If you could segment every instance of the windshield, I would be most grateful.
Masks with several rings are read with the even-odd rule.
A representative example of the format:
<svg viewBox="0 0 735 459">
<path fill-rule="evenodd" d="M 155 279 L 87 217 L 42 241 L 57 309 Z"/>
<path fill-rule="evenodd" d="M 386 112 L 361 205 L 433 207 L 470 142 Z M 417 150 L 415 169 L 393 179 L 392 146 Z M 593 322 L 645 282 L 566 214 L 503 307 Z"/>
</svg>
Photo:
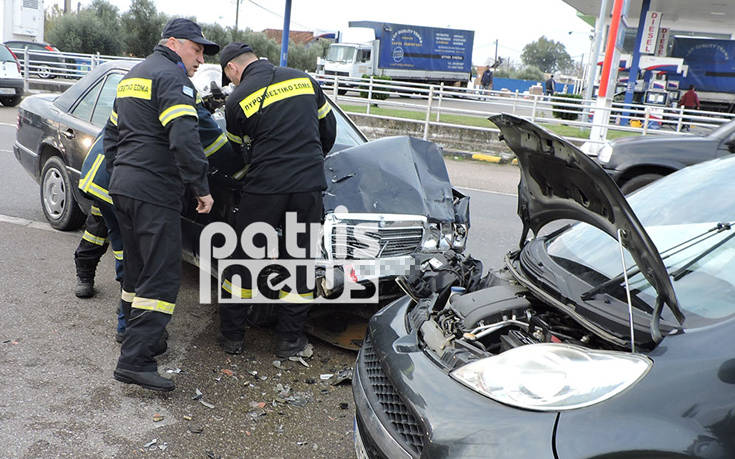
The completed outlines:
<svg viewBox="0 0 735 459">
<path fill-rule="evenodd" d="M 735 157 L 707 162 L 687 168 L 654 183 L 629 197 L 629 203 L 658 249 L 670 274 L 677 273 L 672 282 L 681 308 L 687 317 L 685 325 L 690 328 L 725 319 L 735 314 L 735 228 L 708 232 L 718 224 L 735 221 L 735 179 Z M 617 241 L 596 228 L 583 223 L 579 223 L 547 243 L 548 254 L 565 268 L 574 267 L 574 273 L 594 285 L 619 275 L 622 271 Z M 634 303 L 643 301 L 653 308 L 656 292 L 639 272 L 629 278 L 632 293 L 636 296 Z M 708 234 L 699 243 L 678 247 L 681 243 L 703 233 Z M 621 288 L 610 293 L 625 301 L 625 291 Z M 634 267 L 634 261 L 626 250 L 626 268 Z M 662 315 L 664 319 L 674 320 L 666 307 Z"/>
<path fill-rule="evenodd" d="M 326 60 L 331 62 L 350 63 L 354 62 L 356 52 L 356 48 L 348 46 L 330 45 L 327 53 Z"/>
<path fill-rule="evenodd" d="M 13 56 L 6 46 L 0 45 L 0 62 L 5 62 L 9 61 L 11 62 L 15 62 L 15 60 Z"/>
</svg>

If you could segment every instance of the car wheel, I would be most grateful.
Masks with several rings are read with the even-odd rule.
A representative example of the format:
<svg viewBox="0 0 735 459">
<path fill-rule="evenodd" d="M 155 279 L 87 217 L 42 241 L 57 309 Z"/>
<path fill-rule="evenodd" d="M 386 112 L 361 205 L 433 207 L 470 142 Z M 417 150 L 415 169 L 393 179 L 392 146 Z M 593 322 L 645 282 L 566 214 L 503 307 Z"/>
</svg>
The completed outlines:
<svg viewBox="0 0 735 459">
<path fill-rule="evenodd" d="M 636 176 L 628 180 L 622 185 L 621 190 L 624 195 L 628 195 L 642 187 L 650 183 L 659 179 L 664 176 L 662 174 L 652 173 L 647 173 Z"/>
<path fill-rule="evenodd" d="M 80 227 L 84 221 L 85 216 L 78 206 L 74 197 L 72 189 L 72 182 L 67 171 L 66 166 L 60 157 L 52 156 L 47 160 L 42 169 L 40 194 L 42 207 L 45 216 L 52 227 L 63 231 L 74 230 Z"/>
<path fill-rule="evenodd" d="M 15 95 L 17 96 L 6 96 L 0 97 L 0 103 L 5 106 L 9 107 L 13 107 L 17 105 L 20 101 L 21 100 L 21 96 L 19 95 Z"/>
<path fill-rule="evenodd" d="M 51 79 L 55 77 L 56 76 L 52 74 L 52 69 L 47 65 L 40 65 L 39 67 L 38 65 L 36 72 L 39 77 L 43 79 Z"/>
</svg>

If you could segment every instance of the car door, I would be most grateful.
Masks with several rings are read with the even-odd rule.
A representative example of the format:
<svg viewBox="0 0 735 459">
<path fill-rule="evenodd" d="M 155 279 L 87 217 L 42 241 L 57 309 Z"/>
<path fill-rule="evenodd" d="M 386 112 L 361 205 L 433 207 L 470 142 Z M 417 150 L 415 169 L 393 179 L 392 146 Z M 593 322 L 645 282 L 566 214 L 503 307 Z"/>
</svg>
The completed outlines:
<svg viewBox="0 0 735 459">
<path fill-rule="evenodd" d="M 716 152 L 715 157 L 727 156 L 735 153 L 735 123 L 731 123 L 731 127 L 728 132 L 723 135 L 722 140 L 719 144 Z"/>
</svg>

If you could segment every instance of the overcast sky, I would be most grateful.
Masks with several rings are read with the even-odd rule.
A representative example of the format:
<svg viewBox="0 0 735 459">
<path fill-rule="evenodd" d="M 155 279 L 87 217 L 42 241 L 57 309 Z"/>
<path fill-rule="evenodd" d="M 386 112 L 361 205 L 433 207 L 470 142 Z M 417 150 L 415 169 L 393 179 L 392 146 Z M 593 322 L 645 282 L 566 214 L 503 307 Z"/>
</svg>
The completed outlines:
<svg viewBox="0 0 735 459">
<path fill-rule="evenodd" d="M 495 56 L 495 39 L 499 42 L 498 55 L 518 60 L 524 45 L 543 36 L 563 43 L 574 60 L 578 60 L 589 52 L 589 26 L 576 16 L 575 10 L 561 0 L 373 0 L 365 1 L 343 0 L 292 0 L 291 30 L 330 31 L 343 31 L 343 41 L 363 42 L 372 39 L 372 31 L 365 29 L 348 29 L 348 21 L 364 20 L 475 30 L 473 64 L 485 64 Z M 158 9 L 170 15 L 195 16 L 203 23 L 218 23 L 224 26 L 234 26 L 236 0 L 153 0 Z M 257 31 L 267 28 L 282 28 L 285 0 L 240 0 L 240 28 L 247 27 Z M 128 9 L 131 0 L 108 0 L 123 12 Z M 63 4 L 62 0 L 46 0 L 46 4 L 59 3 Z M 81 0 L 82 7 L 92 0 Z M 72 0 L 75 8 L 78 0 Z"/>
</svg>

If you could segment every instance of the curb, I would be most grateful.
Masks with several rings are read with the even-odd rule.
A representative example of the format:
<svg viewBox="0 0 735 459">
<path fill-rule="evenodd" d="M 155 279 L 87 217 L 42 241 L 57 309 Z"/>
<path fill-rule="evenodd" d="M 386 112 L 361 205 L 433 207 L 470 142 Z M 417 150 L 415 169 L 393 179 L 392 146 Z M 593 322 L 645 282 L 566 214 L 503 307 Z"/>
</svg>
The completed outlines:
<svg viewBox="0 0 735 459">
<path fill-rule="evenodd" d="M 443 150 L 443 156 L 453 158 L 451 157 L 477 161 L 481 161 L 496 164 L 506 164 L 517 165 L 517 159 L 511 155 L 494 155 L 482 153 L 475 153 L 460 151 L 455 151 Z"/>
</svg>

